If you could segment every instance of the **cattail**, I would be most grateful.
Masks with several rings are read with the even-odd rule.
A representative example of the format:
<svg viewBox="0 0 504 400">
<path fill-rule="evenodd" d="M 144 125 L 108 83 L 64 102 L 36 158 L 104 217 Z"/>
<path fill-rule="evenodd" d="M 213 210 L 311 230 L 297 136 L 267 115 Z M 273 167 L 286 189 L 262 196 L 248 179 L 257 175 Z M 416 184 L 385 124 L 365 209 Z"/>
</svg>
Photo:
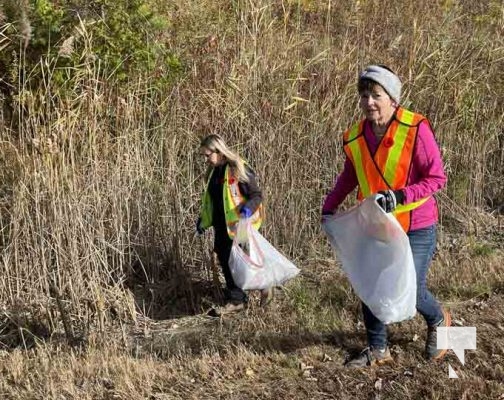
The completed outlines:
<svg viewBox="0 0 504 400">
<path fill-rule="evenodd" d="M 69 57 L 73 54 L 74 50 L 73 46 L 74 42 L 74 36 L 71 36 L 64 40 L 64 41 L 61 45 L 58 52 L 58 56 L 63 57 Z"/>
<path fill-rule="evenodd" d="M 29 20 L 28 19 L 25 9 L 24 8 L 21 10 L 20 29 L 21 36 L 24 41 L 24 49 L 26 50 L 27 47 L 31 38 L 32 28 Z"/>
</svg>

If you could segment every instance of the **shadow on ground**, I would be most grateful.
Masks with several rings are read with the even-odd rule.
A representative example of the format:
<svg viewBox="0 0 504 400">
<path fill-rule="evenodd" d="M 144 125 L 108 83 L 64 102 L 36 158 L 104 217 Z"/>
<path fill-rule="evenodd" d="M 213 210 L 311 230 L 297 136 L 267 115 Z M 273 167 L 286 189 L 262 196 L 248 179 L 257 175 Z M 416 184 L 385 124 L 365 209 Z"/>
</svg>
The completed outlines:
<svg viewBox="0 0 504 400">
<path fill-rule="evenodd" d="M 192 280 L 189 276 L 179 277 L 172 280 L 150 283 L 137 283 L 133 285 L 129 284 L 129 289 L 132 291 L 138 311 L 150 319 L 159 321 L 198 315 L 205 313 L 211 308 L 222 304 L 223 300 L 222 290 L 211 281 L 203 280 Z"/>
<path fill-rule="evenodd" d="M 180 252 L 179 245 L 175 240 L 170 247 L 161 252 L 158 248 L 142 247 L 134 249 L 136 260 L 130 266 L 126 274 L 125 286 L 132 292 L 137 310 L 144 316 L 152 320 L 159 321 L 171 320 L 191 316 L 200 315 L 210 308 L 222 304 L 223 296 L 218 276 L 218 266 L 212 264 L 212 258 L 207 255 L 200 260 L 195 261 L 196 265 L 184 265 Z"/>
</svg>

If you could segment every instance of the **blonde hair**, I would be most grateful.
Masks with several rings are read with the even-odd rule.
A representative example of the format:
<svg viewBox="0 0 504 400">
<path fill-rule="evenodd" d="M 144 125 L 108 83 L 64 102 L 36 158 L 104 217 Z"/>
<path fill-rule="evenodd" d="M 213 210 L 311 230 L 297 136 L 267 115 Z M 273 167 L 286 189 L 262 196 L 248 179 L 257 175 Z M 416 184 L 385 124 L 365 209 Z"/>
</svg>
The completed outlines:
<svg viewBox="0 0 504 400">
<path fill-rule="evenodd" d="M 213 152 L 219 153 L 223 155 L 228 162 L 234 176 L 241 182 L 249 183 L 249 178 L 246 172 L 245 165 L 243 161 L 238 154 L 229 149 L 223 139 L 218 134 L 212 134 L 205 137 L 200 143 L 200 148 L 205 148 Z M 210 167 L 207 172 L 207 178 L 209 178 L 211 173 L 212 167 Z"/>
</svg>

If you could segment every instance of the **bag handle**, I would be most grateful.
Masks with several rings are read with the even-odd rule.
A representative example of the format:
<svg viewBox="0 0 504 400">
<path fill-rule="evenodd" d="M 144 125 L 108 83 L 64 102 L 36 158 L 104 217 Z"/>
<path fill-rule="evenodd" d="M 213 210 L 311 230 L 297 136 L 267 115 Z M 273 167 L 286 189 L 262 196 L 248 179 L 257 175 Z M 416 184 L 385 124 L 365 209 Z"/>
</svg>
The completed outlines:
<svg viewBox="0 0 504 400">
<path fill-rule="evenodd" d="M 243 255 L 243 256 L 248 263 L 257 268 L 264 268 L 264 261 L 265 259 L 264 254 L 258 243 L 254 233 L 256 233 L 252 225 L 250 218 L 244 218 L 239 220 L 235 236 L 233 240 L 233 246 L 236 246 Z M 259 260 L 260 261 L 256 262 L 238 245 L 250 243 L 250 249 L 254 248 Z"/>
</svg>

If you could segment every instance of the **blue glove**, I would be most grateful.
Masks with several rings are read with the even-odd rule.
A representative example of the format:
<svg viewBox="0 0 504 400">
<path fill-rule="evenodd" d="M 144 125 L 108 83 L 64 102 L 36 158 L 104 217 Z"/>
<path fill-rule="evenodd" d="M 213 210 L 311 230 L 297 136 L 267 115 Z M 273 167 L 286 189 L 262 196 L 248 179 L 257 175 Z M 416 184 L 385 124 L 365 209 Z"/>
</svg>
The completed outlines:
<svg viewBox="0 0 504 400">
<path fill-rule="evenodd" d="M 204 234 L 205 230 L 202 226 L 202 221 L 199 217 L 196 223 L 196 232 L 200 235 Z"/>
<path fill-rule="evenodd" d="M 248 207 L 244 206 L 240 208 L 240 216 L 243 218 L 250 218 L 252 216 L 252 212 Z"/>
<path fill-rule="evenodd" d="M 377 200 L 378 205 L 387 213 L 393 212 L 398 204 L 402 204 L 404 200 L 404 192 L 401 190 L 388 190 L 384 191 L 380 191 L 377 193 L 384 196 L 378 199 Z"/>
</svg>

